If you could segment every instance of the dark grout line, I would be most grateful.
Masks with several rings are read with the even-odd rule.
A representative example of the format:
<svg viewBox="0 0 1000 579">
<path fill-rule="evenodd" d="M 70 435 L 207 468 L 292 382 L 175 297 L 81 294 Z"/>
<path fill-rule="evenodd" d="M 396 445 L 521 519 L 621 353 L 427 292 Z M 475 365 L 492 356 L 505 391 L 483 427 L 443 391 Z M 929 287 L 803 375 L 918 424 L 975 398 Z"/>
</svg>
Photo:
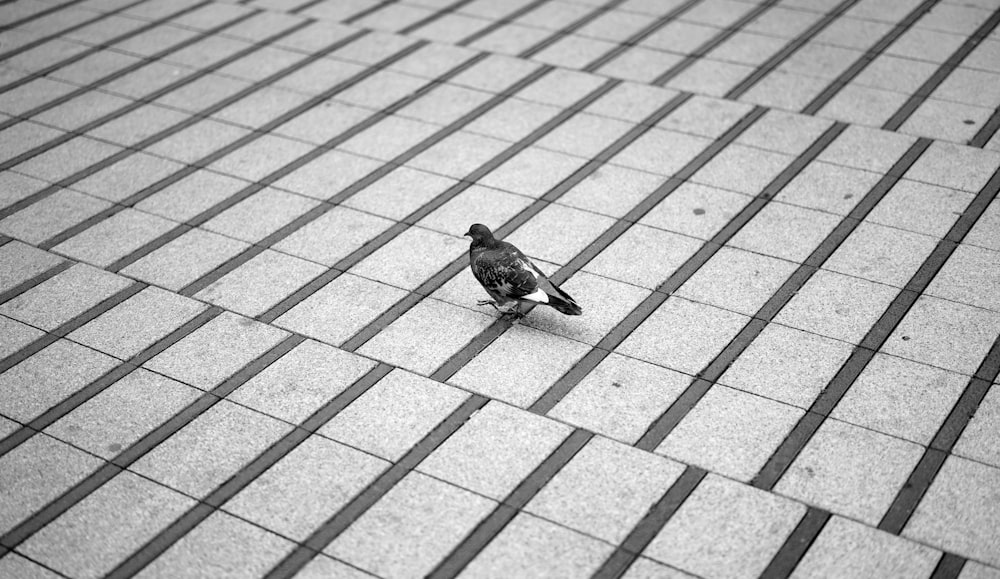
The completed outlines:
<svg viewBox="0 0 1000 579">
<path fill-rule="evenodd" d="M 405 35 L 409 35 L 423 27 L 432 23 L 447 15 L 452 14 L 474 0 L 459 0 L 439 10 L 399 30 L 396 34 Z"/>
<path fill-rule="evenodd" d="M 674 65 L 654 79 L 650 84 L 661 87 L 677 76 L 724 42 L 737 33 L 744 27 L 759 17 L 765 12 L 777 4 L 779 0 L 765 0 L 744 15 L 730 26 L 722 30 L 713 37 L 702 44 L 689 54 L 685 56 L 683 60 Z"/>
<path fill-rule="evenodd" d="M 8 301 L 61 273 L 72 266 L 75 262 L 65 260 L 49 269 L 7 290 L 0 293 L 0 305 Z"/>
<path fill-rule="evenodd" d="M 105 41 L 98 45 L 94 45 L 80 52 L 40 69 L 0 87 L 0 95 L 47 76 L 53 72 L 87 58 L 103 52 L 109 47 L 164 25 L 171 20 L 212 4 L 210 0 L 205 0 L 154 21 L 149 22 L 137 28 Z M 17 117 L 14 117 L 5 124 L 20 121 Z M 24 118 L 31 115 L 22 113 L 17 116 Z M 69 94 L 79 93 L 81 89 L 78 89 Z M 143 60 L 138 63 L 143 65 L 148 63 Z M 32 110 L 31 114 L 35 114 Z"/>
<path fill-rule="evenodd" d="M 510 23 L 552 1 L 553 0 L 534 0 L 482 29 L 456 42 L 455 46 L 465 47 L 478 40 L 485 37 Z"/>
<path fill-rule="evenodd" d="M 0 219 L 7 217 L 41 200 L 126 158 L 203 120 L 207 117 L 249 95 L 284 75 L 289 74 L 356 39 L 367 32 L 362 31 L 337 42 L 333 45 L 292 65 L 250 86 L 170 127 L 162 130 L 98 162 L 40 190 L 27 197 L 0 209 Z M 18 156 L 18 163 L 56 147 L 87 131 L 122 117 L 130 112 L 148 104 L 166 94 L 187 85 L 280 39 L 308 25 L 308 20 L 270 36 L 205 68 L 157 90 L 72 132 L 67 133 Z M 0 171 L 11 167 L 17 163 L 9 162 L 0 163 Z"/>
<path fill-rule="evenodd" d="M 807 511 L 803 517 L 761 574 L 758 579 L 787 579 L 793 572 L 831 517 L 830 513 L 812 506 L 807 506 Z"/>
<path fill-rule="evenodd" d="M 167 348 L 209 322 L 222 312 L 221 308 L 211 307 L 193 318 L 130 359 L 121 363 L 93 381 L 78 390 L 30 421 L 29 423 L 0 441 L 0 458 L 67 414 L 92 398 Z"/>
<path fill-rule="evenodd" d="M 734 87 L 725 94 L 724 98 L 735 100 L 747 92 L 762 79 L 773 71 L 840 16 L 860 0 L 843 0 L 829 12 L 766 61 Z"/>
<path fill-rule="evenodd" d="M 257 129 L 189 164 L 118 203 L 79 223 L 40 244 L 44 248 L 50 248 L 77 235 L 110 217 L 128 208 L 250 143 L 266 135 L 273 129 L 319 105 L 338 93 L 348 89 L 380 71 L 382 65 L 390 64 L 413 53 L 424 44 L 418 42 L 385 59 L 374 67 L 367 68 L 314 96 L 263 125 Z M 250 185 L 185 222 L 178 225 L 110 264 L 106 269 L 116 272 L 154 251 L 195 227 L 200 225 L 266 187 L 270 182 L 259 182 Z M 271 180 L 276 180 L 284 174 L 272 173 Z M 287 69 L 276 74 L 287 75 Z"/>
<path fill-rule="evenodd" d="M 766 490 L 771 490 L 849 389 L 908 311 L 961 241 L 1000 191 L 1000 170 L 997 170 L 956 222 L 927 258 L 911 280 L 920 279 L 917 285 L 907 284 L 907 288 L 900 291 L 883 314 L 853 351 L 847 360 L 751 482 L 753 486 Z M 928 271 L 927 264 L 935 264 L 934 268 Z"/>
<path fill-rule="evenodd" d="M 967 143 L 971 147 L 984 148 L 993 136 L 1000 128 L 1000 107 L 997 107 L 987 121 Z"/>
<path fill-rule="evenodd" d="M 592 579 L 620 579 L 634 562 L 699 485 L 708 472 L 703 469 L 689 465 L 664 494 L 658 502 L 652 506 L 646 515 L 633 529 L 626 538 L 604 562 L 600 568 L 592 575 Z"/>
<path fill-rule="evenodd" d="M 990 350 L 953 407 L 903 486 L 897 493 L 893 501 L 878 525 L 879 529 L 896 535 L 900 534 L 936 477 L 948 455 L 952 453 L 954 446 L 978 409 L 981 402 L 1000 372 L 1000 336 L 998 336 Z"/>
<path fill-rule="evenodd" d="M 0 374 L 38 352 L 114 307 L 148 286 L 140 282 L 134 282 L 127 287 L 106 298 L 25 346 L 0 361 Z M 0 457 L 5 453 L 6 438 L 0 444 Z"/>
<path fill-rule="evenodd" d="M 0 247 L 1 247 L 14 240 L 12 238 L 2 234 L 0 234 Z M 3 300 L 0 300 L 1 304 Z"/>
<path fill-rule="evenodd" d="M 123 77 L 162 59 L 170 54 L 188 47 L 252 17 L 258 13 L 251 12 L 240 16 L 233 20 L 204 31 L 183 41 L 137 61 L 129 66 L 117 70 L 57 98 L 43 103 L 29 110 L 23 112 L 0 123 L 0 132 L 42 113 L 55 108 L 85 94 L 95 90 L 101 86 Z M 178 14 L 174 14 L 167 19 L 175 18 Z M 0 93 L 9 89 L 2 87 Z"/>
<path fill-rule="evenodd" d="M 91 494 L 167 438 L 210 408 L 223 398 L 304 340 L 301 336 L 291 335 L 259 358 L 249 363 L 211 391 L 204 393 L 172 419 L 166 422 L 120 453 L 110 461 L 106 462 L 94 472 L 0 537 L 0 543 L 12 550 Z"/>
<path fill-rule="evenodd" d="M 971 35 L 965 41 L 907 100 L 880 128 L 896 132 L 905 122 L 947 78 L 951 73 L 980 42 L 992 32 L 1000 22 L 1000 7 Z"/>
<path fill-rule="evenodd" d="M 481 166 L 377 236 L 347 256 L 338 261 L 333 267 L 338 273 L 328 273 L 322 275 L 328 283 L 397 237 L 426 215 L 458 195 L 485 175 L 523 150 L 613 88 L 615 81 L 608 81 L 578 101 L 549 120 L 516 143 L 512 144 Z M 272 321 L 298 303 L 325 285 L 316 285 L 312 292 L 304 293 L 297 292 L 258 317 L 262 321 Z M 544 67 L 517 83 L 516 87 L 510 87 L 508 94 L 512 94 L 527 86 L 526 80 L 530 79 L 534 82 L 550 71 L 552 67 Z M 353 185 L 331 198 L 331 202 L 340 203 L 359 189 Z M 494 104 L 491 98 L 491 108 L 507 98 L 503 97 Z M 353 351 L 342 343 L 341 348 Z M 403 154 L 408 156 L 413 149 Z M 422 147 L 423 143 L 419 143 L 416 147 Z M 403 160 L 398 158 L 392 162 Z M 384 314 L 377 319 L 383 319 Z"/>
<path fill-rule="evenodd" d="M 373 3 L 372 5 L 356 13 L 341 21 L 341 23 L 348 25 L 354 25 L 357 21 L 362 19 L 381 10 L 386 7 L 399 3 L 399 0 L 381 0 L 383 1 Z"/>
<path fill-rule="evenodd" d="M 967 560 L 963 557 L 949 552 L 945 552 L 932 573 L 929 579 L 957 579 L 959 578 Z"/>
<path fill-rule="evenodd" d="M 586 25 L 624 2 L 626 0 L 611 0 L 607 4 L 594 7 L 594 10 L 559 30 L 516 55 L 516 58 L 529 59 L 570 34 Z"/>
<path fill-rule="evenodd" d="M 324 523 L 265 575 L 265 579 L 291 578 L 317 554 L 321 552 L 390 491 L 407 475 L 459 428 L 476 412 L 488 402 L 487 398 L 475 394 L 469 396 L 465 401 L 398 461 L 385 471 L 346 505 Z"/>
<path fill-rule="evenodd" d="M 595 157 L 497 229 L 495 234 L 503 238 L 589 176 L 608 160 L 634 141 L 690 98 L 690 94 L 682 93 L 672 99 L 600 152 Z M 349 351 L 355 351 L 426 297 L 438 289 L 465 267 L 467 257 L 460 256 L 431 277 L 343 343 L 340 347 Z M 505 151 L 473 172 L 458 184 L 463 190 L 470 184 L 476 182 L 529 144 L 525 142 L 515 150 Z M 566 110 L 584 109 L 594 93 Z M 538 137 L 528 136 L 532 142 Z M 421 217 L 430 211 L 421 212 Z M 544 124 L 538 131 L 545 129 Z M 544 133 L 539 132 L 538 138 Z"/>
<path fill-rule="evenodd" d="M 507 89 L 421 141 L 316 206 L 189 284 L 180 290 L 181 295 L 193 295 L 262 253 L 269 248 L 319 218 L 344 201 L 394 170 L 400 165 L 446 138 L 479 116 L 504 102 L 509 95 L 534 82 L 550 71 L 543 67 L 515 83 Z M 289 165 L 266 177 L 262 181 L 268 183 L 273 182 L 367 129 L 426 95 L 452 78 L 485 59 L 486 53 L 480 53 L 449 70 L 417 91 L 397 101 L 381 112 L 373 114 Z M 276 318 L 281 304 L 291 304 L 289 296 L 256 318 L 269 322 Z M 332 269 L 341 269 L 342 261 Z"/>
<path fill-rule="evenodd" d="M 425 576 L 430 579 L 450 579 L 459 575 L 503 530 L 525 506 L 593 437 L 593 433 L 580 429 L 576 429 L 511 492 L 459 544 Z"/>
<path fill-rule="evenodd" d="M 940 0 L 924 0 L 872 46 L 847 69 L 839 75 L 801 110 L 802 114 L 815 115 L 847 85 L 864 70 L 894 42 L 912 27 L 914 23 L 937 4 Z"/>
<path fill-rule="evenodd" d="M 841 244 L 856 228 L 930 145 L 930 139 L 920 139 L 906 151 L 884 177 L 877 182 L 852 210 L 827 236 L 758 310 L 740 331 L 705 368 L 698 373 L 696 378 L 689 386 L 649 428 L 637 444 L 640 448 L 655 449 L 697 404 L 712 386 L 759 335 L 788 302 L 793 298 Z M 770 197 L 778 193 L 784 183 L 768 192 Z"/>
<path fill-rule="evenodd" d="M 392 367 L 383 363 L 379 363 L 342 392 L 327 402 L 300 425 L 296 427 L 243 467 L 234 475 L 216 488 L 104 576 L 107 579 L 122 579 L 134 576 L 227 502 L 248 486 L 262 474 L 290 453 L 336 415 L 390 372 Z M 184 416 L 179 425 L 171 424 L 167 431 L 157 435 L 157 441 L 144 452 L 166 439 L 197 416 Z M 295 338 L 295 346 L 305 338 Z"/>
<path fill-rule="evenodd" d="M 113 10 L 99 14 L 95 17 L 62 29 L 55 33 L 44 36 L 4 53 L 0 53 L 0 62 L 7 60 L 72 32 L 93 24 L 113 15 L 123 12 L 151 0 L 138 0 Z M 75 0 L 69 4 L 57 5 L 43 11 L 33 14 L 15 22 L 0 26 L 0 31 L 4 31 L 17 28 L 31 21 L 45 17 L 86 0 Z"/>
<path fill-rule="evenodd" d="M 582 72 L 593 73 L 603 66 L 620 56 L 632 47 L 673 21 L 702 2 L 704 0 L 687 0 L 661 16 L 637 32 L 603 55 L 581 68 Z"/>
</svg>

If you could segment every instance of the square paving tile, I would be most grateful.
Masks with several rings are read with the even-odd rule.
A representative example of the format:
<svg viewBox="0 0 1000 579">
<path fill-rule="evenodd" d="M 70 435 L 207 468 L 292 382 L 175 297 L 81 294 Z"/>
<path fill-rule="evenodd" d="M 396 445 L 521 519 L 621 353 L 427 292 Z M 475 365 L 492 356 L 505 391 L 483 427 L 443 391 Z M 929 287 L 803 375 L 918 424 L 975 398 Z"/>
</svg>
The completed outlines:
<svg viewBox="0 0 1000 579">
<path fill-rule="evenodd" d="M 850 235 L 823 264 L 824 269 L 862 278 L 901 288 L 905 286 L 937 245 L 938 240 L 931 236 L 906 231 L 892 227 L 862 221 Z"/>
<path fill-rule="evenodd" d="M 644 551 L 645 556 L 700 576 L 755 577 L 762 571 L 805 513 L 805 507 L 797 503 L 709 473 Z"/>
<path fill-rule="evenodd" d="M 926 289 L 927 294 L 1000 312 L 1000 252 L 985 249 L 965 244 L 960 244 Z"/>
<path fill-rule="evenodd" d="M 819 578 L 841 573 L 851 576 L 909 577 L 929 577 L 940 558 L 940 553 L 932 548 L 878 530 L 851 520 L 833 515 L 791 575 L 794 579 Z"/>
<path fill-rule="evenodd" d="M 977 460 L 1000 469 L 1000 447 L 996 443 L 996 433 L 1000 431 L 1000 389 L 994 384 L 981 402 L 975 413 L 955 445 L 953 452 L 957 455 Z"/>
<path fill-rule="evenodd" d="M 584 270 L 593 273 L 649 289 L 655 289 L 661 284 L 693 255 L 698 251 L 703 242 L 694 238 L 635 223 L 606 248 L 584 266 Z M 635 259 L 636 256 L 650 256 L 646 259 Z"/>
<path fill-rule="evenodd" d="M 433 569 L 436 564 L 493 509 L 495 503 L 480 496 L 416 472 L 411 472 L 323 551 L 377 575 L 397 577 L 421 577 Z"/>
<path fill-rule="evenodd" d="M 727 247 L 723 247 L 674 293 L 691 300 L 731 310 L 750 316 L 754 315 L 796 269 L 795 263 L 747 251 Z"/>
<path fill-rule="evenodd" d="M 876 526 L 924 452 L 919 445 L 834 420 L 829 419 L 824 422 L 775 487 L 776 493 L 794 498 L 871 525 Z"/>
<path fill-rule="evenodd" d="M 499 501 L 503 500 L 572 432 L 568 426 L 496 401 L 491 401 L 474 415 L 417 467 L 419 471 Z"/>
<path fill-rule="evenodd" d="M 255 316 L 264 312 L 327 270 L 324 266 L 285 254 L 270 250 L 266 250 L 195 294 L 196 298 L 221 306 L 228 310 L 248 316 Z"/>
<path fill-rule="evenodd" d="M 9 317 L 45 330 L 52 330 L 88 309 L 131 285 L 128 279 L 87 265 L 78 263 L 68 269 L 8 301 L 0 306 L 0 313 Z"/>
</svg>

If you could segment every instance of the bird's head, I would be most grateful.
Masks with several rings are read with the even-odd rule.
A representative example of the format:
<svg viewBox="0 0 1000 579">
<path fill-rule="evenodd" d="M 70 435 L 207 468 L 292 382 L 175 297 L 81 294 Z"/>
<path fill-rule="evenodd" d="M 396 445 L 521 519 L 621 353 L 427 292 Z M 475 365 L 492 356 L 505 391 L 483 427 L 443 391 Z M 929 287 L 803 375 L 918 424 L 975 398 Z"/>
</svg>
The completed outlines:
<svg viewBox="0 0 1000 579">
<path fill-rule="evenodd" d="M 473 224 L 465 235 L 472 237 L 472 244 L 475 246 L 487 246 L 495 242 L 493 235 L 489 228 L 486 225 L 478 224 Z"/>
</svg>

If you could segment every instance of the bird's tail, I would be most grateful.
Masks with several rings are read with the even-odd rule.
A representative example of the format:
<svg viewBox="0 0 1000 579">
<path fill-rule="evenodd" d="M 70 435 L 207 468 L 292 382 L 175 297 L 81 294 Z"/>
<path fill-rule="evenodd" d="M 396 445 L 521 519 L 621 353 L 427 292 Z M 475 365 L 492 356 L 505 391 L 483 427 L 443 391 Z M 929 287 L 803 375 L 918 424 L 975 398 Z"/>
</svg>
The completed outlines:
<svg viewBox="0 0 1000 579">
<path fill-rule="evenodd" d="M 560 312 L 567 315 L 582 315 L 582 309 L 569 295 L 564 292 L 560 291 L 561 297 L 548 294 L 548 304 Z"/>
</svg>

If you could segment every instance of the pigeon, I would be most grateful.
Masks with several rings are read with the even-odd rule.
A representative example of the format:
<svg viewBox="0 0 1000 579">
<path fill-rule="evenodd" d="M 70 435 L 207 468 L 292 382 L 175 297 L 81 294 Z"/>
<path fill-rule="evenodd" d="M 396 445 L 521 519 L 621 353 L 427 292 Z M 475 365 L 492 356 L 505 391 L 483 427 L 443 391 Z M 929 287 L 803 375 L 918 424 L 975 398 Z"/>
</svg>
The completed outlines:
<svg viewBox="0 0 1000 579">
<path fill-rule="evenodd" d="M 525 315 L 518 309 L 521 303 L 547 305 L 566 315 L 582 315 L 582 309 L 573 298 L 558 287 L 514 245 L 495 239 L 489 228 L 481 224 L 473 224 L 465 235 L 473 237 L 470 247 L 470 263 L 473 274 L 493 300 L 480 301 L 478 305 L 491 305 L 504 315 L 510 314 L 517 320 Z"/>
</svg>

